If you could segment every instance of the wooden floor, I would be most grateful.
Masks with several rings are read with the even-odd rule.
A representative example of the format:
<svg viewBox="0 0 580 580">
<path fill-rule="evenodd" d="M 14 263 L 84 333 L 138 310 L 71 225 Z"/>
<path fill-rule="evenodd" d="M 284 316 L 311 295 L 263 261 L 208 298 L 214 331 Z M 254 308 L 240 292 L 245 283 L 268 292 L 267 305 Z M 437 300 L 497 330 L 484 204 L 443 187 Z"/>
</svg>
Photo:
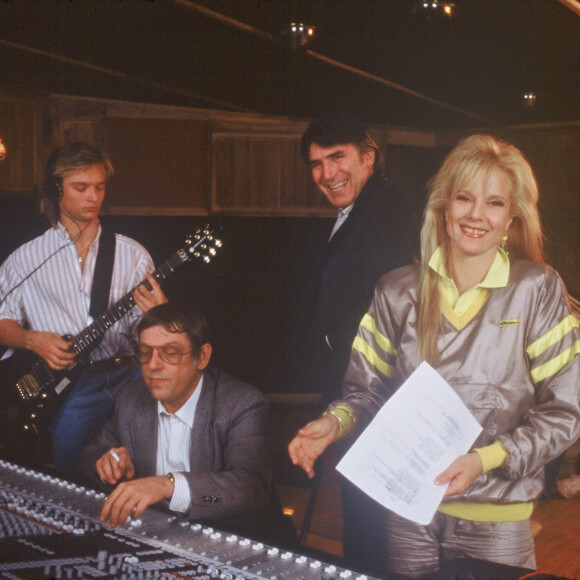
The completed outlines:
<svg viewBox="0 0 580 580">
<path fill-rule="evenodd" d="M 572 499 L 564 499 L 555 490 L 548 500 L 541 501 L 537 506 L 531 518 L 543 526 L 535 538 L 536 546 L 536 556 L 538 569 L 556 577 L 570 579 L 580 579 L 580 496 Z M 333 465 L 325 463 L 320 490 L 317 497 L 314 514 L 305 546 L 336 555 L 342 555 L 342 519 L 338 481 Z M 278 486 L 284 507 L 289 507 L 295 510 L 293 518 L 297 528 L 301 527 L 309 491 L 304 488 L 288 486 Z"/>
</svg>

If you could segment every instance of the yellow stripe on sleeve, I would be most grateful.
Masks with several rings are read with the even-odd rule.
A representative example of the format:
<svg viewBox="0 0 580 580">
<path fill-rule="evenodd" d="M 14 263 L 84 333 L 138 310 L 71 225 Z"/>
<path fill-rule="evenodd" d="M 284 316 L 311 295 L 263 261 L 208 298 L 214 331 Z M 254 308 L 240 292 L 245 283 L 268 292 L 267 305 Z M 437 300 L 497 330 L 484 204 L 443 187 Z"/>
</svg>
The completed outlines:
<svg viewBox="0 0 580 580">
<path fill-rule="evenodd" d="M 364 328 L 368 330 L 372 333 L 375 340 L 382 350 L 393 356 L 397 356 L 397 352 L 392 343 L 389 339 L 378 330 L 376 326 L 376 321 L 369 314 L 365 314 L 362 319 L 360 325 Z"/>
<path fill-rule="evenodd" d="M 550 347 L 562 339 L 570 331 L 579 326 L 576 317 L 570 314 L 548 332 L 533 343 L 527 347 L 526 351 L 530 359 L 534 359 Z"/>
<path fill-rule="evenodd" d="M 534 383 L 537 383 L 555 374 L 571 362 L 576 355 L 580 353 L 580 340 L 577 340 L 573 345 L 552 359 L 541 365 L 531 371 L 531 376 Z"/>
<path fill-rule="evenodd" d="M 384 375 L 390 378 L 394 375 L 395 368 L 382 360 L 371 346 L 361 338 L 358 335 L 354 340 L 352 348 L 358 351 L 378 370 Z"/>
</svg>

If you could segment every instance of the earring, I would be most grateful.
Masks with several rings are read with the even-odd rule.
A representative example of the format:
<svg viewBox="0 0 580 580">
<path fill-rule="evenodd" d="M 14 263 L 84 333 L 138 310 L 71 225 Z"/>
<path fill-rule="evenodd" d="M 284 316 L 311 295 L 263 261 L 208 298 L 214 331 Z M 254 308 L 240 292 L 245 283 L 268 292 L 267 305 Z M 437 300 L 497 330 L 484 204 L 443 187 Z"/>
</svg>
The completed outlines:
<svg viewBox="0 0 580 580">
<path fill-rule="evenodd" d="M 507 233 L 507 229 L 501 240 L 499 247 L 509 256 L 509 242 Z"/>
<path fill-rule="evenodd" d="M 61 186 L 57 181 L 56 185 L 57 193 L 57 202 L 59 202 L 62 200 L 63 196 L 63 191 Z"/>
</svg>

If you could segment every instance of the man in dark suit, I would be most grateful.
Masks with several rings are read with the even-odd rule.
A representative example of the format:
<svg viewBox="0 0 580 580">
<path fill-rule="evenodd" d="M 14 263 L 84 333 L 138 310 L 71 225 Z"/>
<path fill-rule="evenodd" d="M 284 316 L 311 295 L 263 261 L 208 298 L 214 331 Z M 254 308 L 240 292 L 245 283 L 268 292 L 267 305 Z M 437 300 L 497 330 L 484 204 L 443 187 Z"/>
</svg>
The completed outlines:
<svg viewBox="0 0 580 580">
<path fill-rule="evenodd" d="M 238 380 L 217 369 L 208 367 L 212 350 L 208 338 L 205 318 L 199 313 L 185 312 L 174 304 L 167 303 L 149 310 L 139 324 L 137 355 L 143 369 L 143 378 L 124 387 L 116 398 L 114 415 L 95 439 L 83 450 L 82 469 L 87 476 L 115 487 L 104 503 L 100 517 L 114 527 L 123 524 L 129 517 L 136 519 L 151 505 L 159 503 L 196 521 L 207 521 L 222 528 L 259 537 L 269 537 L 268 525 L 281 513 L 272 490 L 272 473 L 269 465 L 267 431 L 268 404 L 264 395 L 254 387 Z"/>
<path fill-rule="evenodd" d="M 361 319 L 369 307 L 376 282 L 382 274 L 411 262 L 418 240 L 418 220 L 412 200 L 384 176 L 381 151 L 364 124 L 347 114 L 336 114 L 311 122 L 301 139 L 301 156 L 310 168 L 314 182 L 339 213 L 330 235 L 320 280 L 313 346 L 313 387 L 321 392 L 327 402 L 341 398 L 341 383 L 349 360 L 352 343 Z M 353 567 L 372 569 L 373 559 L 381 551 L 380 507 L 346 480 L 341 479 L 343 514 L 343 552 Z"/>
<path fill-rule="evenodd" d="M 382 274 L 411 262 L 418 242 L 418 220 L 412 199 L 384 175 L 382 154 L 365 125 L 344 113 L 311 122 L 301 140 L 301 156 L 310 168 L 314 182 L 338 212 L 338 217 L 330 234 L 320 280 L 316 317 L 315 342 L 317 365 L 317 387 L 330 400 L 340 398 L 342 380 L 350 355 L 352 343 L 360 322 L 370 303 L 376 282 Z"/>
</svg>

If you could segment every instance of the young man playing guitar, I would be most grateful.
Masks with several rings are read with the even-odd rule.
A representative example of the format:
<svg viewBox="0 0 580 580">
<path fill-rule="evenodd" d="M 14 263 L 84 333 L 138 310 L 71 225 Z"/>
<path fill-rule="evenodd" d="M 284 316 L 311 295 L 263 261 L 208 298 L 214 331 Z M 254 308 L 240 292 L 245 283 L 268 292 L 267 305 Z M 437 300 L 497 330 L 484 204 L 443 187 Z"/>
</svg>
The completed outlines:
<svg viewBox="0 0 580 580">
<path fill-rule="evenodd" d="M 99 431 L 113 410 L 113 399 L 121 385 L 135 377 L 140 368 L 131 357 L 131 330 L 142 313 L 167 300 L 158 283 L 149 275 L 155 267 L 149 254 L 138 242 L 119 234 L 109 234 L 100 226 L 99 213 L 105 194 L 105 184 L 113 172 L 112 163 L 104 153 L 85 144 L 74 144 L 54 151 L 48 161 L 44 194 L 45 212 L 52 225 L 44 234 L 23 245 L 11 254 L 0 267 L 0 343 L 13 348 L 30 350 L 43 359 L 50 369 L 61 371 L 75 366 L 76 353 L 66 336 L 78 334 L 100 311 L 94 312 L 96 302 L 103 310 L 133 289 L 133 298 L 137 306 L 105 332 L 97 346 L 93 348 L 80 375 L 70 387 L 62 405 L 51 423 L 53 458 L 56 469 L 67 474 L 78 474 L 81 450 Z"/>
</svg>

